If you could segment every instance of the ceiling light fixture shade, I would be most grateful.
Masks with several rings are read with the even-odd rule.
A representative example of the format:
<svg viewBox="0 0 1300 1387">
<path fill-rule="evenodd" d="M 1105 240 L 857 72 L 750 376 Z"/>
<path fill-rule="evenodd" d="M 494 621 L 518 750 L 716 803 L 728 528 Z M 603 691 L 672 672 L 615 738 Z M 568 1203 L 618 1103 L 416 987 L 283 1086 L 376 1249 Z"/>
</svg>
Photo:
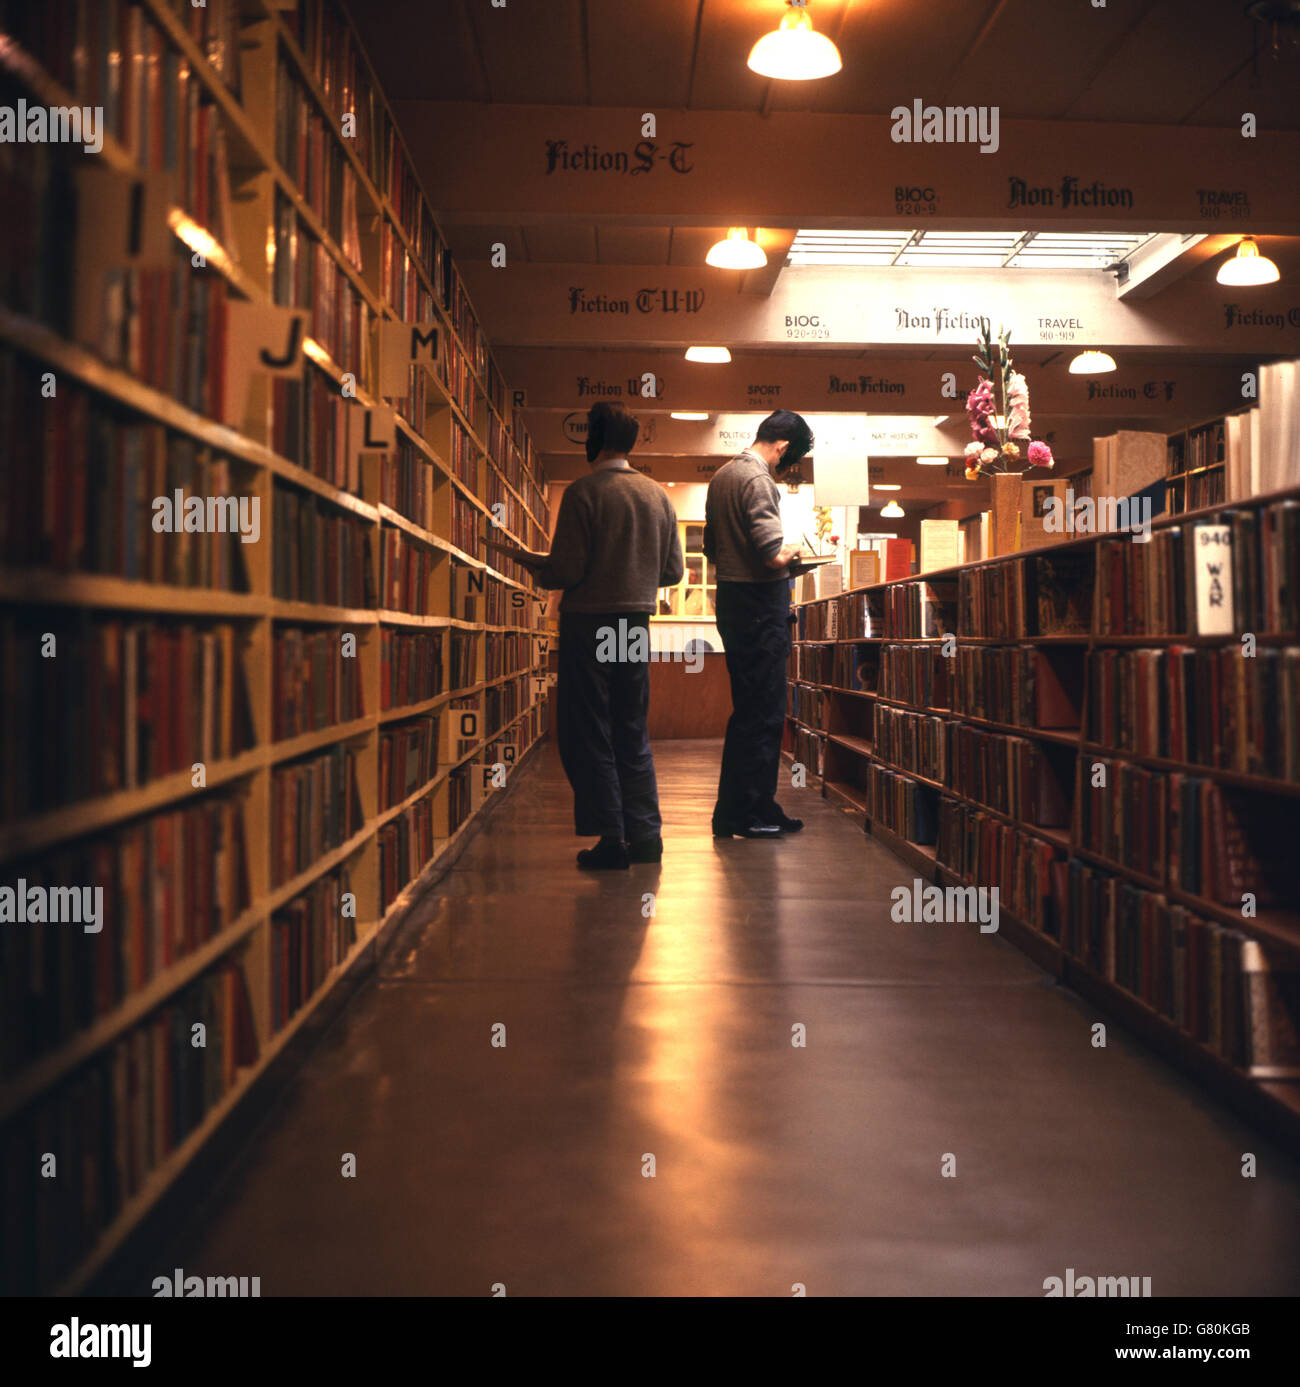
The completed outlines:
<svg viewBox="0 0 1300 1387">
<path fill-rule="evenodd" d="M 932 456 L 917 457 L 916 461 L 918 465 L 929 466 L 947 466 L 949 461 L 948 457 Z"/>
<path fill-rule="evenodd" d="M 731 355 L 729 349 L 723 346 L 690 346 L 685 353 L 685 359 L 692 362 L 711 364 L 723 364 L 731 362 Z"/>
<path fill-rule="evenodd" d="M 882 517 L 891 519 L 902 518 L 905 516 L 905 510 L 895 501 L 891 500 L 887 505 L 882 508 L 880 513 Z"/>
<path fill-rule="evenodd" d="M 738 270 L 750 270 L 764 267 L 767 262 L 766 254 L 757 242 L 749 239 L 746 228 L 730 228 L 725 239 L 713 244 L 706 256 L 706 263 L 713 267 Z"/>
<path fill-rule="evenodd" d="M 834 43 L 827 37 L 814 31 L 806 8 L 807 0 L 787 0 L 787 10 L 778 28 L 760 38 L 751 49 L 747 62 L 753 71 L 768 78 L 793 81 L 818 79 L 832 75 L 841 70 L 842 60 Z"/>
<path fill-rule="evenodd" d="M 1224 261 L 1217 273 L 1216 278 L 1218 283 L 1235 287 L 1255 286 L 1278 281 L 1279 272 L 1275 262 L 1261 254 L 1253 237 L 1247 236 L 1238 243 L 1235 255 Z"/>
<path fill-rule="evenodd" d="M 1070 374 L 1089 375 L 1106 373 L 1116 370 L 1116 361 L 1107 353 L 1095 350 L 1087 350 L 1076 355 L 1069 364 L 1068 370 Z"/>
<path fill-rule="evenodd" d="M 670 413 L 670 417 L 675 420 L 696 422 L 709 420 L 710 415 L 706 412 L 679 411 Z"/>
</svg>

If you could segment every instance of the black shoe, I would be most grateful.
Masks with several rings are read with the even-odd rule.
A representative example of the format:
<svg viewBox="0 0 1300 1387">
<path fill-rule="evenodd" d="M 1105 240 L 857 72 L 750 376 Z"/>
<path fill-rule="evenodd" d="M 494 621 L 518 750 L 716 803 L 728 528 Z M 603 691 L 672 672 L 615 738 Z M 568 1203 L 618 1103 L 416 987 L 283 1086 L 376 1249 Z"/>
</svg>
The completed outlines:
<svg viewBox="0 0 1300 1387">
<path fill-rule="evenodd" d="M 632 863 L 657 863 L 662 861 L 663 851 L 663 844 L 661 835 L 651 838 L 629 842 L 627 850 L 628 859 Z"/>
<path fill-rule="evenodd" d="M 580 850 L 576 859 L 578 868 L 585 870 L 626 870 L 629 866 L 629 857 L 627 848 L 621 839 L 602 837 L 593 848 Z"/>
<path fill-rule="evenodd" d="M 782 827 L 778 822 L 764 823 L 754 823 L 746 825 L 719 825 L 716 821 L 712 829 L 714 838 L 729 838 L 737 836 L 747 838 L 775 838 L 781 836 L 783 831 Z"/>
<path fill-rule="evenodd" d="M 783 814 L 778 818 L 777 822 L 783 834 L 788 834 L 800 831 L 804 825 L 802 819 L 792 818 Z"/>
</svg>

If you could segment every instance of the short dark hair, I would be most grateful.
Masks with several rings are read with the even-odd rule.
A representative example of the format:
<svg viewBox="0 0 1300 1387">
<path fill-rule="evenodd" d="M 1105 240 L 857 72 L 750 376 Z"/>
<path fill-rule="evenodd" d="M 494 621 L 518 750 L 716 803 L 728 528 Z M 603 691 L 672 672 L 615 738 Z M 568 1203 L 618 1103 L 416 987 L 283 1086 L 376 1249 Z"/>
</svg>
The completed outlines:
<svg viewBox="0 0 1300 1387">
<path fill-rule="evenodd" d="M 812 429 L 802 416 L 792 411 L 782 409 L 773 412 L 760 423 L 754 439 L 759 442 L 790 441 L 792 452 L 796 452 L 801 456 L 811 449 L 814 439 Z"/>
<path fill-rule="evenodd" d="M 593 404 L 588 412 L 588 431 L 599 431 L 603 450 L 615 450 L 621 453 L 629 453 L 636 443 L 639 433 L 639 420 L 629 413 L 620 401 L 602 401 Z"/>
</svg>

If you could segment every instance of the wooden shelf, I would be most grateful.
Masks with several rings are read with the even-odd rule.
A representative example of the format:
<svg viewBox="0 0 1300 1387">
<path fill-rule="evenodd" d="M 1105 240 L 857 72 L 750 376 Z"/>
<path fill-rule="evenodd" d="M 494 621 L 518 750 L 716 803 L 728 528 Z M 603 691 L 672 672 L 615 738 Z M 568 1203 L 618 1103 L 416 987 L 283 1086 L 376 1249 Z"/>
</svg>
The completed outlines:
<svg viewBox="0 0 1300 1387">
<path fill-rule="evenodd" d="M 408 707 L 389 709 L 278 741 L 264 741 L 240 755 L 206 765 L 206 785 L 195 788 L 189 770 L 22 819 L 0 828 L 0 861 L 14 860 L 224 791 L 241 801 L 252 898 L 247 909 L 211 939 L 7 1080 L 1 1120 L 30 1107 L 233 952 L 243 959 L 261 1056 L 149 1177 L 61 1284 L 65 1292 L 87 1286 L 348 972 L 374 955 L 375 943 L 482 823 L 475 808 L 451 834 L 436 839 L 432 860 L 382 910 L 376 834 L 403 806 L 371 815 L 345 842 L 317 857 L 289 880 L 271 888 L 269 805 L 275 767 L 347 741 L 358 746 L 357 777 L 363 807 L 376 802 L 378 731 L 385 726 L 529 675 L 537 664 L 487 678 L 490 640 L 499 635 L 554 635 L 553 624 L 531 599 L 525 610 L 527 624 L 510 626 L 282 599 L 273 595 L 269 517 L 260 550 L 247 554 L 250 592 L 169 586 L 102 574 L 0 569 L 0 603 L 179 616 L 192 623 L 240 623 L 238 645 L 255 731 L 264 738 L 272 725 L 274 643 L 280 623 L 351 628 L 458 629 L 486 637 L 474 643 L 474 682 Z M 275 156 L 275 131 L 250 112 L 274 109 L 276 65 L 282 55 L 331 130 L 338 120 L 283 17 L 269 0 L 246 0 L 242 7 L 243 97 L 231 93 L 191 36 L 184 18 L 168 0 L 142 0 L 147 20 L 186 61 L 205 101 L 214 103 L 230 158 L 243 257 L 179 205 L 162 209 L 176 242 L 201 252 L 232 298 L 270 303 L 263 237 L 244 234 L 281 196 L 376 321 L 396 321 L 369 249 L 364 272 L 351 262 Z M 314 496 L 379 535 L 386 524 L 532 598 L 539 592 L 527 576 L 511 577 L 386 507 L 342 489 L 266 446 L 260 427 L 255 438 L 195 411 L 39 323 L 0 307 L 0 342 L 54 371 L 65 381 L 210 449 L 249 476 L 264 502 L 281 486 Z M 436 373 L 429 376 L 429 433 L 457 418 L 479 457 L 480 494 L 459 480 L 420 430 L 399 416 L 397 427 L 431 468 L 437 497 L 445 484 L 489 516 L 488 493 L 511 498 L 524 529 L 546 529 L 544 484 L 525 432 L 511 423 L 486 388 L 496 364 L 483 337 L 483 367 L 460 334 L 442 297 L 397 217 L 347 140 L 333 137 L 357 182 L 359 221 L 375 237 L 375 218 L 386 217 L 433 301 L 433 315 L 462 352 L 473 385 L 464 409 Z M 351 863 L 353 888 L 370 923 L 359 923 L 356 943 L 285 1027 L 269 1034 L 267 942 L 272 914 L 344 863 Z M 532 731 L 542 699 L 504 721 L 404 803 L 435 794 L 445 815 L 447 777 L 503 738 L 514 737 L 520 754 L 510 780 L 546 734 Z M 43 105 L 82 105 L 15 45 L 0 49 L 0 68 L 14 74 Z M 379 708 L 379 640 L 358 640 L 364 707 Z M 323 342 L 307 337 L 303 354 L 327 379 L 341 384 L 345 373 Z M 126 149 L 108 135 L 95 161 L 128 177 L 141 173 Z M 447 609 L 446 564 L 436 564 L 429 604 L 435 612 Z M 489 454 L 484 436 L 489 417 L 505 429 L 497 457 Z M 380 404 L 363 377 L 353 389 L 358 408 Z M 445 254 L 447 240 L 430 213 L 431 230 Z M 381 118 L 392 118 L 375 81 Z M 479 337 L 476 315 L 466 334 Z"/>
<path fill-rule="evenodd" d="M 1079 748 L 1082 752 L 1112 760 L 1116 759 L 1143 765 L 1154 769 L 1205 777 L 1231 785 L 1264 793 L 1288 796 L 1300 796 L 1300 782 L 1281 780 L 1205 765 L 1195 762 L 1184 762 L 1149 756 L 1123 749 L 1110 748 L 1098 743 L 1083 741 Z"/>
</svg>

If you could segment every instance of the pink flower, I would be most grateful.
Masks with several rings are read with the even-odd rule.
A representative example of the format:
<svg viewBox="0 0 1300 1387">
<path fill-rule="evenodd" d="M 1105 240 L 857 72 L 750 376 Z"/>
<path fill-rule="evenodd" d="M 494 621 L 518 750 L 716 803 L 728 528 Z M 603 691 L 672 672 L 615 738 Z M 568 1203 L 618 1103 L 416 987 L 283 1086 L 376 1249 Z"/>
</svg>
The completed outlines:
<svg viewBox="0 0 1300 1387">
<path fill-rule="evenodd" d="M 992 447 L 987 447 L 981 452 L 979 461 L 983 465 L 987 465 L 991 464 L 997 460 L 999 456 L 998 450 Z"/>
<path fill-rule="evenodd" d="M 979 455 L 983 449 L 983 444 L 977 440 L 965 446 L 964 455 L 968 459 Z"/>
<path fill-rule="evenodd" d="M 1030 465 L 1051 468 L 1054 464 L 1054 459 L 1050 448 L 1047 444 L 1035 441 L 1030 443 L 1028 454 L 1028 461 Z"/>
<path fill-rule="evenodd" d="M 1009 436 L 1016 438 L 1028 438 L 1030 431 L 1029 395 L 1026 381 L 1023 375 L 1014 371 L 1010 377 L 1007 388 Z"/>
</svg>

